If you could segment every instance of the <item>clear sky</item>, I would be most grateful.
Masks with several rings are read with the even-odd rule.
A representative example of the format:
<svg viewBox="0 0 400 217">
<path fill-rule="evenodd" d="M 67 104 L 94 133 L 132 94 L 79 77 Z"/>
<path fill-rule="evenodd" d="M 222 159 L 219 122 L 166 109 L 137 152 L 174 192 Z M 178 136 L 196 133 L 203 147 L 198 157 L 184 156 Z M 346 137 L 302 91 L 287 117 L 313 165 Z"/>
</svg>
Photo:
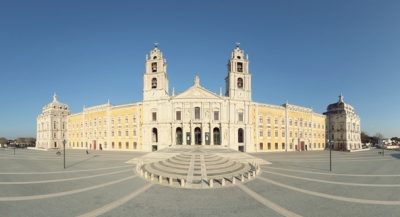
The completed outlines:
<svg viewBox="0 0 400 217">
<path fill-rule="evenodd" d="M 113 105 L 141 101 L 145 55 L 152 49 L 153 43 L 157 41 L 168 62 L 168 73 L 170 88 L 175 87 L 175 92 L 180 92 L 192 85 L 193 78 L 196 73 L 200 76 L 202 85 L 214 92 L 225 86 L 224 79 L 227 73 L 226 66 L 230 53 L 237 41 L 249 55 L 254 101 L 280 105 L 286 101 L 293 104 L 309 107 L 320 113 L 325 112 L 327 104 L 336 102 L 341 92 L 345 97 L 345 101 L 353 105 L 361 118 L 363 130 L 372 135 L 380 131 L 385 137 L 400 136 L 400 1 L 360 0 L 333 0 L 209 1 L 116 1 L 105 0 L 82 1 L 0 0 L 0 137 L 36 136 L 36 118 L 45 104 L 49 103 L 55 91 L 60 101 L 68 104 L 73 113 L 81 111 L 84 105 L 89 106 L 106 103 L 109 98 Z"/>
</svg>

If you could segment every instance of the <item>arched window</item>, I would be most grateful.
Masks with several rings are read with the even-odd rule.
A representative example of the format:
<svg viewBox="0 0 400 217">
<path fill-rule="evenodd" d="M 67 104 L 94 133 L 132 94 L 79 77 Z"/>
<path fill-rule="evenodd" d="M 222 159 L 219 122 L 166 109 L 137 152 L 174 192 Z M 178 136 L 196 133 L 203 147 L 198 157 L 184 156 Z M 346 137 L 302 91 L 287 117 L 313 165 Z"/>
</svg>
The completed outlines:
<svg viewBox="0 0 400 217">
<path fill-rule="evenodd" d="M 221 144 L 220 137 L 220 132 L 219 127 L 218 129 L 217 127 L 213 129 L 213 137 L 214 145 L 219 145 Z"/>
<path fill-rule="evenodd" d="M 195 144 L 197 145 L 201 145 L 202 143 L 202 133 L 200 128 L 198 127 L 196 127 L 194 131 L 195 135 Z"/>
<path fill-rule="evenodd" d="M 157 87 L 157 79 L 156 78 L 152 78 L 152 83 L 151 81 L 152 89 L 158 88 Z"/>
<path fill-rule="evenodd" d="M 157 64 L 158 63 L 154 62 L 151 64 L 152 72 L 157 72 Z"/>
<path fill-rule="evenodd" d="M 157 128 L 153 128 L 152 131 L 152 142 L 153 142 L 157 143 L 158 141 L 158 132 Z"/>
<path fill-rule="evenodd" d="M 237 87 L 241 89 L 243 88 L 243 79 L 242 78 L 238 78 L 237 81 Z"/>
<path fill-rule="evenodd" d="M 182 145 L 183 138 L 182 135 L 182 128 L 178 127 L 177 129 L 176 127 L 176 144 L 178 145 Z"/>
<path fill-rule="evenodd" d="M 237 64 L 237 71 L 239 72 L 243 72 L 243 63 L 239 62 Z"/>
<path fill-rule="evenodd" d="M 244 139 L 243 136 L 244 133 L 242 128 L 239 128 L 238 131 L 238 143 L 243 143 Z"/>
</svg>

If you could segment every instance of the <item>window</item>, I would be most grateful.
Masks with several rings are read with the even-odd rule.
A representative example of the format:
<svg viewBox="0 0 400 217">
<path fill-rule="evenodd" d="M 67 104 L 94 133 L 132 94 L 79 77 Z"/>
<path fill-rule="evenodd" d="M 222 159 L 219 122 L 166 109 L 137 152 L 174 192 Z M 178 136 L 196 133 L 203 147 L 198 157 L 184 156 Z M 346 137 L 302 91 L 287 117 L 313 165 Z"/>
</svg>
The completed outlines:
<svg viewBox="0 0 400 217">
<path fill-rule="evenodd" d="M 262 116 L 259 116 L 259 124 L 262 124 L 263 123 L 263 119 Z"/>
<path fill-rule="evenodd" d="M 267 117 L 267 124 L 271 124 L 271 120 L 270 117 Z"/>
<path fill-rule="evenodd" d="M 176 120 L 180 121 L 181 119 L 181 111 L 176 111 Z"/>
<path fill-rule="evenodd" d="M 275 143 L 275 150 L 279 149 L 278 148 L 278 143 Z"/>
<path fill-rule="evenodd" d="M 157 113 L 156 112 L 152 112 L 152 121 L 157 121 Z"/>
<path fill-rule="evenodd" d="M 125 146 L 127 146 L 124 148 L 129 149 L 129 142 L 126 142 Z"/>
<path fill-rule="evenodd" d="M 278 132 L 279 131 L 275 130 L 275 137 L 278 137 Z"/>
<path fill-rule="evenodd" d="M 157 64 L 158 63 L 154 62 L 151 64 L 152 70 L 152 72 L 157 72 Z"/>
<path fill-rule="evenodd" d="M 198 120 L 200 119 L 200 107 L 195 107 L 195 119 Z"/>
<path fill-rule="evenodd" d="M 264 130 L 260 129 L 259 134 L 260 137 L 263 137 L 263 131 Z"/>
<path fill-rule="evenodd" d="M 268 143 L 267 146 L 268 146 L 268 150 L 271 150 L 271 143 Z"/>
<path fill-rule="evenodd" d="M 126 131 L 125 134 L 125 136 L 129 136 L 129 131 Z"/>
<path fill-rule="evenodd" d="M 292 126 L 292 119 L 289 120 L 289 125 Z"/>
<path fill-rule="evenodd" d="M 238 116 L 238 120 L 239 122 L 243 122 L 243 112 L 239 112 Z"/>
<path fill-rule="evenodd" d="M 121 149 L 122 147 L 122 145 L 120 141 L 118 144 L 118 148 Z"/>
<path fill-rule="evenodd" d="M 268 137 L 271 137 L 271 133 L 270 129 L 268 129 L 267 134 Z"/>
<path fill-rule="evenodd" d="M 243 72 L 243 63 L 239 62 L 237 64 L 237 71 L 239 72 Z"/>
<path fill-rule="evenodd" d="M 282 131 L 282 137 L 285 137 L 285 131 Z"/>
<path fill-rule="evenodd" d="M 259 145 L 259 149 L 262 150 L 263 150 L 263 143 L 260 143 Z"/>
<path fill-rule="evenodd" d="M 244 135 L 243 136 L 244 133 L 242 128 L 239 128 L 238 131 L 238 143 L 243 143 L 244 139 L 243 137 Z"/>
<path fill-rule="evenodd" d="M 153 128 L 152 131 L 152 142 L 153 142 L 157 143 L 158 141 L 158 132 L 157 128 Z"/>
<path fill-rule="evenodd" d="M 118 136 L 121 136 L 121 131 L 118 131 Z"/>
<path fill-rule="evenodd" d="M 157 79 L 156 78 L 152 78 L 151 85 L 152 89 L 156 89 L 157 87 Z"/>
<path fill-rule="evenodd" d="M 237 81 L 237 87 L 240 89 L 244 88 L 243 87 L 243 79 L 242 78 L 238 78 Z"/>
<path fill-rule="evenodd" d="M 285 150 L 286 146 L 285 147 L 285 143 L 282 143 L 282 150 Z"/>
<path fill-rule="evenodd" d="M 133 130 L 133 136 L 136 136 L 136 130 Z"/>
<path fill-rule="evenodd" d="M 277 125 L 278 125 L 278 118 L 275 118 L 274 120 L 274 124 Z"/>
<path fill-rule="evenodd" d="M 219 120 L 219 111 L 214 111 L 214 120 L 217 121 Z"/>
<path fill-rule="evenodd" d="M 113 141 L 112 143 L 112 147 L 114 150 L 115 146 L 115 143 Z"/>
</svg>

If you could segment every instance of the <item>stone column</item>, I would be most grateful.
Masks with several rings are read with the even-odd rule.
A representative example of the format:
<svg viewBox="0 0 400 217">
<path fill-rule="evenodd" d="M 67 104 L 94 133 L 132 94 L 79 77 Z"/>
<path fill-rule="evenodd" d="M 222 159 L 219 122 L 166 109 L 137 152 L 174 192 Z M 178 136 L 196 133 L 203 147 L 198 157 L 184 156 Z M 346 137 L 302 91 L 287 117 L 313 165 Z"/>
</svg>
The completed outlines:
<svg viewBox="0 0 400 217">
<path fill-rule="evenodd" d="M 213 128 L 210 122 L 210 145 L 214 145 L 214 135 Z"/>
<path fill-rule="evenodd" d="M 201 131 L 201 138 L 202 142 L 201 140 L 201 145 L 203 145 L 204 147 L 205 143 L 205 126 L 204 128 L 205 124 L 203 123 L 202 122 L 200 127 Z"/>
</svg>

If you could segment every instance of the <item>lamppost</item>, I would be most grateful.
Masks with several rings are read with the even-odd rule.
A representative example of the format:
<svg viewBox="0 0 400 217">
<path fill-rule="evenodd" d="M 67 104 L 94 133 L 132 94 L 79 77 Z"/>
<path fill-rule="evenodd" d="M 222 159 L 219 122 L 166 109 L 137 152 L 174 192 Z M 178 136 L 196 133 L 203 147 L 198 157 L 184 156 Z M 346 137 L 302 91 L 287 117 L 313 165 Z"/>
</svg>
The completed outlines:
<svg viewBox="0 0 400 217">
<path fill-rule="evenodd" d="M 66 141 L 64 138 L 63 143 L 63 157 L 64 157 L 63 161 L 64 169 L 66 168 L 65 159 L 65 149 Z"/>
<path fill-rule="evenodd" d="M 330 151 L 330 171 L 332 171 L 332 145 L 330 140 L 328 138 L 327 142 L 328 140 L 328 143 Z"/>
</svg>

